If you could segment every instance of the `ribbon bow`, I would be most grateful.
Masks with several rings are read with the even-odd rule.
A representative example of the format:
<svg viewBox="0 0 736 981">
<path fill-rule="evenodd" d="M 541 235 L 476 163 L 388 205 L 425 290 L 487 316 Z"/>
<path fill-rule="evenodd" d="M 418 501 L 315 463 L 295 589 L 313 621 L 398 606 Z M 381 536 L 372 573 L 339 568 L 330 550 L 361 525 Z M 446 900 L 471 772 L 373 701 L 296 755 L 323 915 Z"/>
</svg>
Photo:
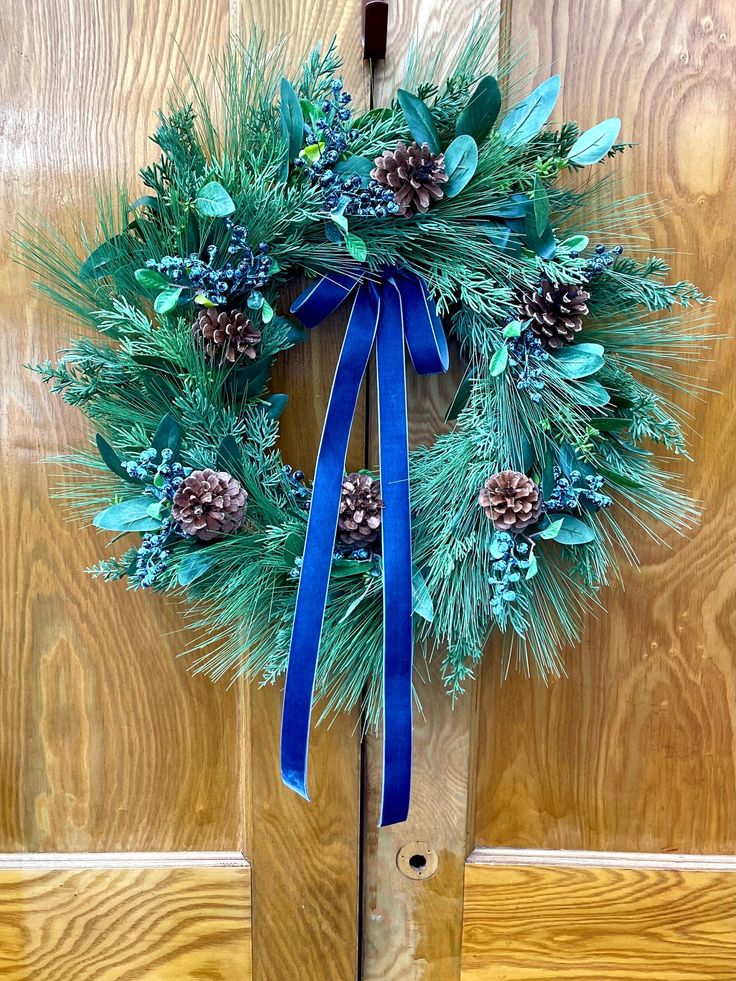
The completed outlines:
<svg viewBox="0 0 736 981">
<path fill-rule="evenodd" d="M 378 281 L 341 274 L 326 275 L 301 294 L 290 308 L 308 329 L 318 325 L 354 293 L 354 301 L 335 374 L 318 453 L 308 525 L 295 610 L 283 707 L 281 743 L 281 770 L 284 783 L 306 798 L 308 741 L 319 645 L 323 625 L 349 436 L 361 384 L 375 340 L 377 365 L 379 460 L 384 511 L 381 525 L 383 568 L 383 788 L 380 826 L 406 820 L 409 809 L 412 749 L 413 600 L 405 362 L 405 341 L 415 370 L 421 375 L 447 371 L 449 359 L 447 343 L 439 317 L 424 280 L 412 272 L 387 266 Z"/>
</svg>

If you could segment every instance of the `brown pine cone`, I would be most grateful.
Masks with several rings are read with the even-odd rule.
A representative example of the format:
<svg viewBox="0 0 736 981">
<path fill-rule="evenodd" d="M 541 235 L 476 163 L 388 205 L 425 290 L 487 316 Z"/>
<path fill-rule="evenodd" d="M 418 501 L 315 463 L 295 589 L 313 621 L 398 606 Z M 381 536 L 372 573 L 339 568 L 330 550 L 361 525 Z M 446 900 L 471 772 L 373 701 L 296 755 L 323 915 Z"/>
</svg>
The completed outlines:
<svg viewBox="0 0 736 981">
<path fill-rule="evenodd" d="M 583 318 L 588 312 L 587 301 L 591 295 L 578 285 L 553 284 L 543 276 L 534 291 L 522 293 L 520 305 L 522 313 L 521 319 L 530 319 L 530 328 L 540 339 L 545 348 L 552 350 L 561 348 L 564 344 L 572 342 L 576 333 L 582 329 Z"/>
<path fill-rule="evenodd" d="M 540 489 L 527 475 L 511 470 L 507 470 L 495 474 L 486 481 L 480 492 L 478 502 L 497 530 L 512 533 L 519 533 L 536 522 L 540 517 L 543 501 Z"/>
<path fill-rule="evenodd" d="M 208 541 L 225 535 L 237 529 L 243 524 L 246 508 L 247 494 L 238 481 L 228 473 L 223 471 L 217 472 L 209 468 L 204 470 L 195 470 L 184 479 L 173 499 L 172 516 L 185 533 L 204 541 Z"/>
<path fill-rule="evenodd" d="M 256 346 L 261 342 L 261 334 L 245 314 L 238 310 L 228 311 L 205 307 L 199 314 L 193 328 L 194 340 L 202 344 L 207 355 L 212 358 L 217 358 L 221 363 L 234 362 L 241 357 L 252 359 L 256 358 Z"/>
<path fill-rule="evenodd" d="M 369 474 L 351 473 L 343 481 L 340 500 L 338 526 L 338 539 L 341 544 L 358 547 L 372 543 L 378 538 L 381 521 L 381 511 L 383 503 L 379 496 L 379 485 Z"/>
<path fill-rule="evenodd" d="M 445 195 L 440 185 L 448 181 L 444 166 L 444 154 L 434 155 L 425 142 L 421 146 L 415 142 L 408 147 L 400 141 L 395 150 L 384 152 L 382 156 L 375 158 L 375 166 L 370 176 L 384 186 L 394 190 L 394 200 L 399 206 L 401 215 L 408 215 L 413 212 L 426 213 L 432 202 L 439 200 Z"/>
</svg>

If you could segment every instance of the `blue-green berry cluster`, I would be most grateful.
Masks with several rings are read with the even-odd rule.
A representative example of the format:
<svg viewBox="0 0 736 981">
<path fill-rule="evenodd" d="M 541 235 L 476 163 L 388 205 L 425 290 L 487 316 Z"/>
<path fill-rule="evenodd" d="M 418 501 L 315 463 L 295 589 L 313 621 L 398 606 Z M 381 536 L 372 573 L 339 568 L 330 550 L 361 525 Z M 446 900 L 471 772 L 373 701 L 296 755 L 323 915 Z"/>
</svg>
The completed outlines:
<svg viewBox="0 0 736 981">
<path fill-rule="evenodd" d="M 293 469 L 290 465 L 285 465 L 282 469 L 283 476 L 289 491 L 301 507 L 308 509 L 309 502 L 311 499 L 311 489 L 306 485 L 304 472 L 299 469 Z"/>
<path fill-rule="evenodd" d="M 268 283 L 271 274 L 272 260 L 268 254 L 268 243 L 260 242 L 255 250 L 248 244 L 246 229 L 228 219 L 227 226 L 230 236 L 224 260 L 218 261 L 218 249 L 214 244 L 207 247 L 205 261 L 196 252 L 185 257 L 168 255 L 159 260 L 150 259 L 146 263 L 147 268 L 155 270 L 168 279 L 173 285 L 186 287 L 196 294 L 201 294 L 211 303 L 217 306 L 232 306 L 248 294 L 248 307 L 259 308 L 262 302 L 261 291 Z"/>
<path fill-rule="evenodd" d="M 585 270 L 588 277 L 599 275 L 612 267 L 616 258 L 622 254 L 624 250 L 621 245 L 617 245 L 609 249 L 603 244 L 598 244 L 594 250 L 594 254 L 589 261 Z M 575 257 L 576 253 L 572 252 L 570 257 Z"/>
<path fill-rule="evenodd" d="M 491 575 L 489 581 L 494 590 L 491 605 L 492 611 L 497 620 L 503 622 L 508 612 L 508 608 L 517 598 L 516 585 L 530 568 L 530 544 L 507 532 L 496 531 L 492 541 L 492 554 L 493 558 Z"/>
<path fill-rule="evenodd" d="M 305 155 L 295 159 L 294 164 L 313 184 L 318 185 L 323 189 L 326 210 L 361 217 L 385 217 L 400 210 L 394 199 L 394 192 L 377 182 L 359 174 L 340 175 L 334 169 L 359 134 L 350 125 L 352 113 L 348 106 L 351 101 L 351 95 L 344 91 L 342 81 L 336 78 L 332 83 L 331 98 L 327 98 L 319 104 L 320 118 L 313 124 L 305 122 Z M 317 149 L 318 153 L 309 153 L 309 147 Z"/>
<path fill-rule="evenodd" d="M 162 573 L 166 570 L 171 553 L 167 547 L 175 535 L 180 533 L 170 518 L 164 521 L 160 530 L 147 533 L 142 536 L 141 544 L 137 550 L 134 569 L 129 576 L 131 584 L 134 588 L 147 588 L 154 587 Z"/>
<path fill-rule="evenodd" d="M 523 328 L 518 337 L 508 339 L 507 343 L 509 354 L 509 365 L 512 371 L 517 389 L 528 392 L 531 401 L 538 403 L 541 399 L 541 393 L 545 386 L 542 362 L 549 360 L 549 354 L 536 334 L 530 328 Z"/>
<path fill-rule="evenodd" d="M 160 452 L 160 463 L 158 451 L 152 447 L 143 451 L 135 461 L 123 461 L 122 466 L 130 476 L 148 485 L 148 492 L 159 500 L 172 500 L 176 492 L 189 471 L 179 463 L 172 460 L 173 453 L 171 449 L 167 447 Z"/>
<path fill-rule="evenodd" d="M 557 465 L 553 469 L 554 484 L 551 493 L 545 498 L 544 507 L 547 512 L 559 512 L 572 510 L 578 508 L 584 504 L 595 510 L 605 509 L 613 504 L 612 498 L 601 491 L 605 480 L 600 474 L 590 474 L 583 476 L 579 470 L 573 470 L 567 475 Z"/>
</svg>

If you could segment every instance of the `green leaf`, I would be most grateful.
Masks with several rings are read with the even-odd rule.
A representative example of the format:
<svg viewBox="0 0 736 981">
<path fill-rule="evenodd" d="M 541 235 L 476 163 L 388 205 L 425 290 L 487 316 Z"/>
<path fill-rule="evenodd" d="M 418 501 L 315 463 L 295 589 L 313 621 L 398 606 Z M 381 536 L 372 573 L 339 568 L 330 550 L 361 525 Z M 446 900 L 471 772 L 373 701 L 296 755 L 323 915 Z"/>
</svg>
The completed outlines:
<svg viewBox="0 0 736 981">
<path fill-rule="evenodd" d="M 621 122 L 619 118 L 613 117 L 602 122 L 582 133 L 571 147 L 568 157 L 570 163 L 580 166 L 595 164 L 605 157 L 611 149 L 620 131 Z"/>
<path fill-rule="evenodd" d="M 424 578 L 419 570 L 413 566 L 412 578 L 413 612 L 427 621 L 431 623 L 434 618 L 434 608 L 432 598 L 427 586 Z"/>
<path fill-rule="evenodd" d="M 467 404 L 472 390 L 473 381 L 472 368 L 468 367 L 460 383 L 453 399 L 446 413 L 444 421 L 446 422 L 455 421 Z"/>
<path fill-rule="evenodd" d="M 217 449 L 216 462 L 218 469 L 237 475 L 242 469 L 242 464 L 243 460 L 241 446 L 237 439 L 231 434 L 229 434 L 222 439 Z"/>
<path fill-rule="evenodd" d="M 593 417 L 587 420 L 588 424 L 600 431 L 609 432 L 615 432 L 623 430 L 627 428 L 632 424 L 630 418 L 623 418 L 611 416 L 602 416 L 600 417 Z"/>
<path fill-rule="evenodd" d="M 286 145 L 290 161 L 297 157 L 301 148 L 304 134 L 304 116 L 300 102 L 293 87 L 286 78 L 282 78 L 280 84 L 280 128 L 282 141 Z"/>
<path fill-rule="evenodd" d="M 143 495 L 114 504 L 97 514 L 93 520 L 94 526 L 104 530 L 124 533 L 157 530 L 161 525 L 161 521 L 151 516 L 148 512 L 152 499 L 149 495 Z"/>
<path fill-rule="evenodd" d="M 562 519 L 562 525 L 556 536 L 556 541 L 561 544 L 566 545 L 578 545 L 587 543 L 595 540 L 595 534 L 591 527 L 582 521 L 569 515 L 565 515 Z"/>
<path fill-rule="evenodd" d="M 352 258 L 359 262 L 364 262 L 367 257 L 367 246 L 363 239 L 353 233 L 348 233 L 345 237 L 345 247 Z"/>
<path fill-rule="evenodd" d="M 550 211 L 548 194 L 542 180 L 535 173 L 533 192 L 533 210 L 536 234 L 541 237 L 548 223 Z"/>
<path fill-rule="evenodd" d="M 348 220 L 346 216 L 340 213 L 334 212 L 330 214 L 330 220 L 342 231 L 344 235 L 348 235 Z"/>
<path fill-rule="evenodd" d="M 298 324 L 291 323 L 288 329 L 286 339 L 286 343 L 289 347 L 306 341 L 309 336 L 309 330 Z"/>
<path fill-rule="evenodd" d="M 96 442 L 98 450 L 103 461 L 110 471 L 127 482 L 137 484 L 141 483 L 138 479 L 133 477 L 124 469 L 120 458 L 111 446 L 100 434 L 96 434 Z"/>
<path fill-rule="evenodd" d="M 305 532 L 302 533 L 294 531 L 289 534 L 285 540 L 283 556 L 283 564 L 287 569 L 291 569 L 295 563 L 295 559 L 302 556 L 304 552 L 305 542 Z"/>
<path fill-rule="evenodd" d="M 147 207 L 152 210 L 156 211 L 160 211 L 160 203 L 157 197 L 149 195 L 144 195 L 137 199 L 128 206 L 128 210 L 132 212 L 141 207 Z"/>
<path fill-rule="evenodd" d="M 195 201 L 195 206 L 201 215 L 207 217 L 226 217 L 234 213 L 235 205 L 225 188 L 218 181 L 211 181 L 198 191 Z"/>
<path fill-rule="evenodd" d="M 610 484 L 627 489 L 639 489 L 645 486 L 642 482 L 613 470 L 603 466 L 598 467 L 599 472 Z"/>
<path fill-rule="evenodd" d="M 160 293 L 156 298 L 154 302 L 154 309 L 157 314 L 162 315 L 172 311 L 176 306 L 183 291 L 183 287 L 171 287 L 169 286 Z"/>
<path fill-rule="evenodd" d="M 98 279 L 110 274 L 116 262 L 126 255 L 129 251 L 131 243 L 130 237 L 124 234 L 114 236 L 101 244 L 90 253 L 82 263 L 79 270 L 79 277 L 83 280 Z"/>
<path fill-rule="evenodd" d="M 288 394 L 271 394 L 264 399 L 265 411 L 265 415 L 271 419 L 278 419 L 283 412 L 288 401 Z"/>
<path fill-rule="evenodd" d="M 348 578 L 358 575 L 363 575 L 371 569 L 372 563 L 368 560 L 344 559 L 338 559 L 332 562 L 330 576 L 337 579 Z"/>
<path fill-rule="evenodd" d="M 194 298 L 194 303 L 200 306 L 207 308 L 212 308 L 216 307 L 216 304 L 210 300 L 208 298 L 205 293 L 197 293 Z"/>
<path fill-rule="evenodd" d="M 460 193 L 473 177 L 477 168 L 478 160 L 478 148 L 473 137 L 466 135 L 461 135 L 454 139 L 444 154 L 444 164 L 449 180 L 443 187 L 445 196 L 451 199 Z"/>
<path fill-rule="evenodd" d="M 587 235 L 578 234 L 567 238 L 560 244 L 565 248 L 571 251 L 583 252 L 589 245 L 589 239 Z"/>
<path fill-rule="evenodd" d="M 412 136 L 419 144 L 426 143 L 432 153 L 439 154 L 440 150 L 439 139 L 433 118 L 429 109 L 422 100 L 405 90 L 399 89 L 397 93 L 398 101 Z"/>
<path fill-rule="evenodd" d="M 180 562 L 177 573 L 177 580 L 180 586 L 187 586 L 208 571 L 217 562 L 217 550 L 212 548 L 206 549 L 193 549 Z"/>
<path fill-rule="evenodd" d="M 483 142 L 490 132 L 499 114 L 501 103 L 501 92 L 497 81 L 493 76 L 487 75 L 480 80 L 469 101 L 461 113 L 456 125 L 456 136 L 469 135 L 479 144 Z"/>
<path fill-rule="evenodd" d="M 490 374 L 492 378 L 500 375 L 505 371 L 508 364 L 508 348 L 504 345 L 495 351 L 490 364 Z"/>
<path fill-rule="evenodd" d="M 158 292 L 169 287 L 169 281 L 160 273 L 154 269 L 142 268 L 135 271 L 134 276 L 137 282 L 147 290 Z"/>
<path fill-rule="evenodd" d="M 338 173 L 345 176 L 358 175 L 362 177 L 369 177 L 371 172 L 375 167 L 375 162 L 371 159 L 358 155 L 352 155 L 337 162 L 333 168 L 334 172 Z"/>
<path fill-rule="evenodd" d="M 529 557 L 529 565 L 525 577 L 526 580 L 530 580 L 537 574 L 538 570 L 538 561 L 536 556 L 533 551 Z"/>
<path fill-rule="evenodd" d="M 502 333 L 504 338 L 511 338 L 520 337 L 522 326 L 520 321 L 516 320 L 507 324 Z"/>
<path fill-rule="evenodd" d="M 509 218 L 525 218 L 532 204 L 527 196 L 522 194 L 516 193 L 497 204 L 490 205 L 487 209 L 484 209 L 485 213 L 494 217 Z"/>
<path fill-rule="evenodd" d="M 166 414 L 162 419 L 158 426 L 151 443 L 152 447 L 157 451 L 158 457 L 160 460 L 162 451 L 167 448 L 172 450 L 171 461 L 176 461 L 180 453 L 182 432 L 178 423 L 170 414 Z"/>
<path fill-rule="evenodd" d="M 498 132 L 510 145 L 519 145 L 526 142 L 536 135 L 548 119 L 553 109 L 560 91 L 560 75 L 555 75 L 542 83 L 520 103 L 509 111 L 498 128 Z"/>
<path fill-rule="evenodd" d="M 509 240 L 511 235 L 511 230 L 507 225 L 495 222 L 479 222 L 477 227 L 489 237 L 494 247 L 501 251 L 506 250 L 509 244 Z"/>
<path fill-rule="evenodd" d="M 551 259 L 555 257 L 557 245 L 553 229 L 551 225 L 547 224 L 540 236 L 537 232 L 533 212 L 527 213 L 525 229 L 525 238 L 526 244 L 531 251 L 541 258 L 546 259 Z"/>
<path fill-rule="evenodd" d="M 553 521 L 539 532 L 537 536 L 541 539 L 550 540 L 555 540 L 562 527 L 563 519 L 561 518 Z"/>
<path fill-rule="evenodd" d="M 271 322 L 274 316 L 274 309 L 265 299 L 261 308 L 261 318 L 263 323 L 267 324 Z"/>
<path fill-rule="evenodd" d="M 582 381 L 573 386 L 570 386 L 569 395 L 576 404 L 598 408 L 605 406 L 610 403 L 610 394 L 600 383 L 593 380 L 594 381 Z"/>
<path fill-rule="evenodd" d="M 553 357 L 565 378 L 574 379 L 584 378 L 598 372 L 605 365 L 604 350 L 603 345 L 590 343 L 582 343 L 565 346 Z"/>
</svg>

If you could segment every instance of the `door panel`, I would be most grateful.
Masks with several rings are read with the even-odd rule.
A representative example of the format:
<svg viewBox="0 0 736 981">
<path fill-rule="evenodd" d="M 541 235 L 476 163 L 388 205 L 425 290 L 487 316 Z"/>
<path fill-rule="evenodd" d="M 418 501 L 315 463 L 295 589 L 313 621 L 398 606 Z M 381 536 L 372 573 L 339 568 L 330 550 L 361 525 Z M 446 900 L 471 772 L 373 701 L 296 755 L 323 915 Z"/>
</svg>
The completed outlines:
<svg viewBox="0 0 736 981">
<path fill-rule="evenodd" d="M 208 58 L 257 20 L 273 37 L 301 25 L 289 44 L 296 60 L 312 42 L 339 32 L 348 40 L 346 74 L 357 96 L 364 81 L 359 51 L 359 4 L 311 3 L 308 14 L 294 1 L 259 6 L 225 0 L 129 0 L 113 5 L 87 0 L 50 0 L 31 9 L 0 2 L 0 25 L 6 53 L 0 68 L 2 239 L 0 246 L 0 304 L 3 377 L 1 518 L 3 531 L 0 768 L 0 852 L 10 853 L 0 875 L 0 923 L 17 938 L 0 974 L 37 980 L 118 978 L 120 936 L 130 936 L 130 959 L 120 977 L 250 977 L 251 907 L 254 978 L 322 977 L 328 949 L 331 979 L 354 980 L 357 954 L 360 759 L 355 717 L 316 732 L 310 757 L 315 801 L 311 806 L 281 786 L 278 765 L 281 688 L 227 687 L 188 673 L 186 660 L 175 657 L 189 643 L 176 610 L 153 593 L 141 594 L 93 581 L 82 571 L 99 559 L 105 538 L 68 521 L 52 494 L 52 474 L 39 460 L 84 442 L 82 416 L 59 402 L 22 366 L 52 356 L 76 328 L 30 289 L 31 274 L 11 263 L 9 237 L 19 215 L 38 214 L 72 232 L 78 207 L 91 219 L 95 187 L 127 175 L 135 192 L 137 170 L 154 152 L 148 138 L 175 79 L 182 81 L 185 61 L 206 79 Z M 336 320 L 315 332 L 309 345 L 289 355 L 275 384 L 294 400 L 284 416 L 284 459 L 311 472 L 344 321 Z M 216 851 L 214 866 L 191 866 L 191 852 Z M 364 463 L 363 425 L 351 449 L 353 466 Z M 79 934 L 95 953 L 75 962 Z M 240 856 L 237 868 L 219 868 L 222 854 Z M 100 852 L 117 855 L 114 867 L 100 866 Z"/>
</svg>

